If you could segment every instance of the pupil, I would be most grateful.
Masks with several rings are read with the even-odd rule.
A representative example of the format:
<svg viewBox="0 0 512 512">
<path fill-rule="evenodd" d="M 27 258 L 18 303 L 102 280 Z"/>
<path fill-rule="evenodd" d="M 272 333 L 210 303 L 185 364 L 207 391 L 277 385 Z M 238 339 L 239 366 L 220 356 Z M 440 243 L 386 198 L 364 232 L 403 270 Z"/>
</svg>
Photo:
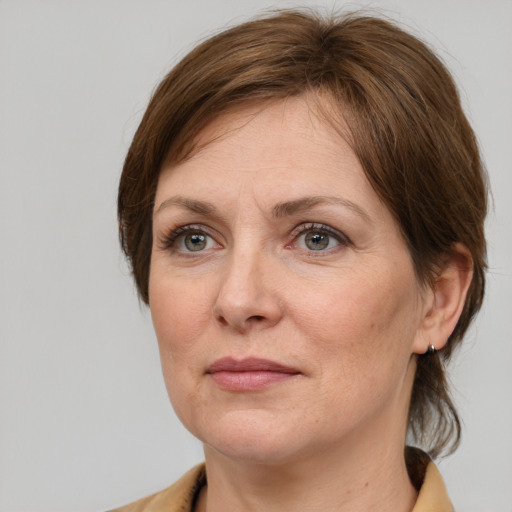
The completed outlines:
<svg viewBox="0 0 512 512">
<path fill-rule="evenodd" d="M 198 251 L 203 249 L 206 245 L 206 239 L 205 235 L 196 233 L 189 235 L 185 238 L 185 244 L 187 248 L 192 251 Z"/>
<path fill-rule="evenodd" d="M 310 249 L 315 250 L 320 250 L 324 249 L 328 246 L 329 240 L 328 235 L 321 233 L 317 232 L 313 232 L 306 235 L 306 244 Z"/>
</svg>

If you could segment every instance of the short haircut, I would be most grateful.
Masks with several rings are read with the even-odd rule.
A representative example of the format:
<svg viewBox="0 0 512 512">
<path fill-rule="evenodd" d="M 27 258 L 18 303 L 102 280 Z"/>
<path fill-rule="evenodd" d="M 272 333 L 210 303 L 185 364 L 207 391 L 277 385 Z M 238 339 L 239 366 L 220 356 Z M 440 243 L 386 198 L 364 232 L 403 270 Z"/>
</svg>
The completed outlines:
<svg viewBox="0 0 512 512">
<path fill-rule="evenodd" d="M 299 95 L 328 98 L 329 108 L 323 107 L 324 118 L 335 127 L 349 126 L 344 134 L 358 158 L 372 187 L 393 215 L 407 243 L 418 279 L 423 284 L 433 286 L 443 258 L 457 242 L 464 244 L 472 255 L 473 277 L 460 318 L 445 347 L 438 354 L 419 355 L 409 410 L 409 431 L 416 441 L 433 456 L 456 448 L 460 439 L 460 422 L 448 390 L 444 367 L 482 304 L 485 284 L 486 252 L 484 221 L 487 209 L 487 179 L 474 134 L 463 111 L 454 81 L 444 65 L 422 41 L 385 19 L 356 13 L 325 17 L 307 9 L 275 12 L 224 31 L 198 45 L 165 77 L 154 93 L 127 154 L 119 186 L 118 209 L 121 245 L 129 260 L 140 298 L 147 304 L 152 240 L 152 210 L 158 178 L 164 162 L 178 163 L 187 157 L 199 132 L 214 119 L 226 112 L 259 101 L 280 100 Z"/>
</svg>

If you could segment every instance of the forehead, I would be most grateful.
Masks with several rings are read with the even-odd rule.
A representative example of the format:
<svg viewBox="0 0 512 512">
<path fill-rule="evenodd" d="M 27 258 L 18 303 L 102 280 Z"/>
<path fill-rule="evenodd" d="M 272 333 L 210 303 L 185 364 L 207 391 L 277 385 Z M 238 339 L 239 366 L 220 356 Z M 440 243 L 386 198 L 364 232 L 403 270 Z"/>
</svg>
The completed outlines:
<svg viewBox="0 0 512 512">
<path fill-rule="evenodd" d="M 160 172 L 168 172 L 173 169 L 192 166 L 195 162 L 219 157 L 223 159 L 226 166 L 238 154 L 243 153 L 245 158 L 256 152 L 258 161 L 263 163 L 262 158 L 270 155 L 259 151 L 266 149 L 272 149 L 271 155 L 286 160 L 300 160 L 315 153 L 325 156 L 330 155 L 335 158 L 355 157 L 347 141 L 349 137 L 349 130 L 334 102 L 313 93 L 281 99 L 262 101 L 252 101 L 217 115 L 189 141 L 185 143 L 186 147 L 180 154 L 176 162 L 170 153 Z"/>
<path fill-rule="evenodd" d="M 275 203 L 293 200 L 308 196 L 331 196 L 334 192 L 343 199 L 360 204 L 364 210 L 373 210 L 376 216 L 383 206 L 370 185 L 358 159 L 345 138 L 326 121 L 319 107 L 327 106 L 305 96 L 278 101 L 255 104 L 222 115 L 213 120 L 196 138 L 194 150 L 185 161 L 165 166 L 161 172 L 155 203 L 156 207 L 168 197 L 178 194 L 197 197 L 203 201 L 215 196 L 224 200 L 238 197 L 249 190 L 262 206 L 266 204 L 269 210 Z"/>
<path fill-rule="evenodd" d="M 184 128 L 175 147 L 171 149 L 163 163 L 160 170 L 176 166 L 196 156 L 212 143 L 223 140 L 242 128 L 246 127 L 257 117 L 268 110 L 277 114 L 271 122 L 284 124 L 291 120 L 294 128 L 305 127 L 313 129 L 315 125 L 322 124 L 329 125 L 343 139 L 350 140 L 352 135 L 344 117 L 351 114 L 350 109 L 334 99 L 330 93 L 319 91 L 310 91 L 293 96 L 263 99 L 253 98 L 226 107 L 221 105 L 218 112 L 206 113 L 207 120 Z M 302 113 L 308 114 L 309 122 L 305 124 L 300 122 Z M 268 119 L 272 116 L 264 116 Z"/>
</svg>

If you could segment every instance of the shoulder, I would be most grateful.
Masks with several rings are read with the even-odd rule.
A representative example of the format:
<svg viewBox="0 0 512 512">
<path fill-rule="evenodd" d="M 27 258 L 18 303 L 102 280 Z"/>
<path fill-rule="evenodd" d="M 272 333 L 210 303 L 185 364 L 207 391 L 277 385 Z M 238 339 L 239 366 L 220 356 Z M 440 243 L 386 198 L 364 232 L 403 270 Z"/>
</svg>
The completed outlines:
<svg viewBox="0 0 512 512">
<path fill-rule="evenodd" d="M 195 498 L 200 488 L 204 485 L 206 480 L 204 463 L 197 466 L 188 472 L 179 480 L 169 487 L 161 491 L 132 503 L 110 511 L 108 512 L 191 512 Z"/>
</svg>

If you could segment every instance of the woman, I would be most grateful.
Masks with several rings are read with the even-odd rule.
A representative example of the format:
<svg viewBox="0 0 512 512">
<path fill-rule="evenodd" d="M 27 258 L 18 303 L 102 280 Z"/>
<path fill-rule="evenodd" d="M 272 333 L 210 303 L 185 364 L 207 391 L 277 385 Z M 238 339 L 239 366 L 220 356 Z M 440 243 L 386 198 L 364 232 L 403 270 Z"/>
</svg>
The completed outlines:
<svg viewBox="0 0 512 512">
<path fill-rule="evenodd" d="M 170 488 L 119 510 L 128 511 L 315 510 L 452 511 L 440 474 L 424 451 L 405 447 L 407 435 L 433 457 L 458 445 L 461 426 L 447 389 L 444 367 L 481 304 L 484 293 L 486 185 L 475 137 L 463 113 L 454 83 L 444 66 L 423 43 L 385 20 L 355 15 L 325 20 L 309 12 L 282 12 L 232 28 L 199 45 L 174 68 L 156 90 L 127 155 L 118 195 L 121 243 L 131 263 L 140 296 L 150 307 L 159 345 L 167 389 L 176 412 L 186 427 L 204 443 L 205 462 Z"/>
</svg>

